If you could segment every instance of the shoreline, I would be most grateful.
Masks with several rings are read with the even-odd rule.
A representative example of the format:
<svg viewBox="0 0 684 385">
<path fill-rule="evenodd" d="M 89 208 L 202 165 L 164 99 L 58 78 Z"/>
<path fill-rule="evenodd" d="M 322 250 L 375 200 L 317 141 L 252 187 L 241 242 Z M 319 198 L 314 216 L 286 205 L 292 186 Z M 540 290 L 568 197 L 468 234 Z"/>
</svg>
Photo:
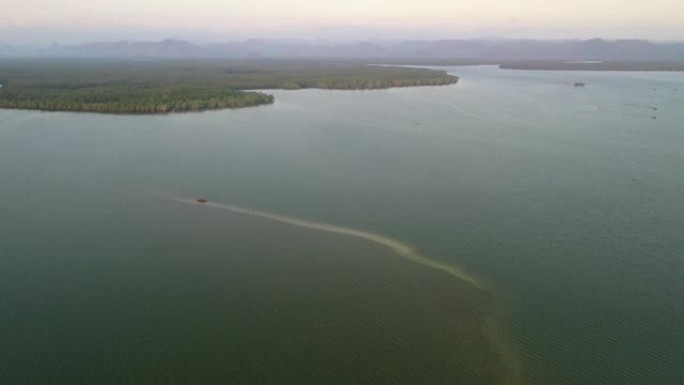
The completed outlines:
<svg viewBox="0 0 684 385">
<path fill-rule="evenodd" d="M 245 109 L 269 106 L 274 104 L 275 100 L 270 102 L 248 105 L 237 107 L 231 107 L 209 108 L 193 110 L 163 111 L 159 112 L 155 111 L 151 112 L 138 112 L 134 111 L 130 112 L 120 111 L 108 111 L 64 109 L 42 109 L 0 106 L 0 110 L 29 111 L 33 111 L 47 113 L 74 113 L 122 116 L 162 116 L 180 114 L 184 114 L 208 112 L 227 110 L 232 110 Z"/>
<path fill-rule="evenodd" d="M 44 111 L 90 112 L 120 114 L 158 114 L 239 108 L 274 103 L 274 97 L 258 91 L 267 89 L 280 90 L 317 89 L 338 90 L 374 90 L 426 86 L 444 86 L 458 83 L 458 77 L 441 70 L 397 67 L 377 67 L 359 63 L 336 64 L 314 61 L 214 61 L 200 60 L 189 63 L 182 61 L 143 63 L 108 60 L 96 63 L 73 59 L 62 61 L 45 61 L 27 59 L 16 61 L 0 60 L 4 76 L 1 80 L 0 107 Z"/>
<path fill-rule="evenodd" d="M 167 115 L 185 113 L 196 113 L 227 110 L 235 110 L 273 105 L 276 101 L 272 94 L 264 94 L 268 98 L 265 101 L 252 104 L 248 104 L 239 106 L 213 107 L 194 109 L 187 109 L 163 111 L 134 111 L 83 109 L 45 108 L 39 108 L 8 106 L 0 105 L 0 110 L 23 110 L 28 111 L 51 112 L 93 113 L 98 114 L 129 116 Z M 416 88 L 421 87 L 443 87 L 457 85 L 460 78 L 454 75 L 449 75 L 453 78 L 450 82 L 437 83 L 435 84 L 427 82 L 423 84 L 397 85 L 359 88 L 321 87 L 274 88 L 270 90 L 277 91 L 292 91 L 309 90 L 338 91 L 378 91 L 394 89 Z M 238 90 L 247 93 L 261 92 L 261 90 L 253 89 Z"/>
<path fill-rule="evenodd" d="M 580 72 L 660 72 L 669 73 L 684 72 L 684 61 L 673 61 L 667 62 L 627 61 L 619 62 L 603 61 L 575 62 L 553 61 L 520 61 L 518 62 L 507 62 L 498 64 L 498 68 L 502 70 L 541 71 L 557 71 Z"/>
</svg>

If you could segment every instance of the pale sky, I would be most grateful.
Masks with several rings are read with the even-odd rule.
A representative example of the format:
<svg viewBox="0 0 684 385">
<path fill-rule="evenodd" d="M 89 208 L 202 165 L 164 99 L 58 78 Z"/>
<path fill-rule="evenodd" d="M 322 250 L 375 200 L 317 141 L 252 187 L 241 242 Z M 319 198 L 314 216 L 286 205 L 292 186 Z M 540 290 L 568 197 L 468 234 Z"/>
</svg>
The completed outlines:
<svg viewBox="0 0 684 385">
<path fill-rule="evenodd" d="M 643 38 L 661 40 L 684 40 L 684 0 L 411 0 L 352 0 L 336 1 L 314 0 L 196 0 L 188 1 L 166 0 L 0 0 L 0 41 L 48 41 L 139 40 L 172 37 L 218 41 L 234 40 L 255 37 L 271 38 L 286 37 L 345 39 L 438 38 L 504 37 L 515 38 Z"/>
</svg>

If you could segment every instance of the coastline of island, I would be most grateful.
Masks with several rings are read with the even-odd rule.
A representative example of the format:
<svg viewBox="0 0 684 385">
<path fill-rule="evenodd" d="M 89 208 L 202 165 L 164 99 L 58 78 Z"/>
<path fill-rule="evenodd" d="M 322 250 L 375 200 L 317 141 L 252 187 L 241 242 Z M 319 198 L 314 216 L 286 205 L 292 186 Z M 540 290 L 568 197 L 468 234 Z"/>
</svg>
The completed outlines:
<svg viewBox="0 0 684 385">
<path fill-rule="evenodd" d="M 66 60 L 40 61 L 24 59 L 0 61 L 0 80 L 4 87 L 0 92 L 0 108 L 11 109 L 129 114 L 158 114 L 240 108 L 271 104 L 275 101 L 274 96 L 260 91 L 270 89 L 292 90 L 303 89 L 354 90 L 373 90 L 404 87 L 450 85 L 458 83 L 458 77 L 438 70 L 391 66 L 380 67 L 357 63 L 336 63 L 292 61 L 193 61 L 177 60 L 146 62 L 102 60 Z"/>
<path fill-rule="evenodd" d="M 523 70 L 560 71 L 606 71 L 643 72 L 680 72 L 684 71 L 684 61 L 594 61 L 521 61 L 515 62 L 511 61 L 498 64 L 500 69 Z"/>
</svg>

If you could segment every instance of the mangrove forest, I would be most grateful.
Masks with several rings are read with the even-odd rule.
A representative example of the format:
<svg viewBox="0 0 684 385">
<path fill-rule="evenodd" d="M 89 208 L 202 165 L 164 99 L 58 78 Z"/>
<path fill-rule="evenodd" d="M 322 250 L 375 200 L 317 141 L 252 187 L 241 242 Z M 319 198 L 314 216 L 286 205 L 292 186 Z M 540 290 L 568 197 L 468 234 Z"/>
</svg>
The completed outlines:
<svg viewBox="0 0 684 385">
<path fill-rule="evenodd" d="M 345 63 L 251 60 L 165 60 L 149 61 L 74 59 L 48 60 L 6 59 L 0 62 L 0 108 L 115 113 L 162 113 L 248 107 L 273 103 L 274 96 L 256 90 L 279 89 L 304 89 L 309 88 L 347 90 L 362 90 L 401 87 L 446 85 L 456 83 L 459 79 L 445 72 L 427 69 Z"/>
</svg>

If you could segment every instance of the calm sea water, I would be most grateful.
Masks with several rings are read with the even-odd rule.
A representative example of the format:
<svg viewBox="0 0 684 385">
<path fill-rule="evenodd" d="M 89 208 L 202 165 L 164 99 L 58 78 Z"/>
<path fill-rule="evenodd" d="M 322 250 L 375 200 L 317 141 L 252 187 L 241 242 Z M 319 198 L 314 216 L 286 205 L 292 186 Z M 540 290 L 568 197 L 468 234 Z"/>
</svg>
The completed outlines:
<svg viewBox="0 0 684 385">
<path fill-rule="evenodd" d="M 457 263 L 490 284 L 500 305 L 502 333 L 520 357 L 527 384 L 678 384 L 684 380 L 684 74 L 505 71 L 490 67 L 450 68 L 462 80 L 457 86 L 350 92 L 310 90 L 275 92 L 275 105 L 241 110 L 155 116 L 121 116 L 0 110 L 0 333 L 14 361 L 29 365 L 38 380 L 41 368 L 82 348 L 84 354 L 104 354 L 91 346 L 70 345 L 64 330 L 89 330 L 88 341 L 117 341 L 137 320 L 125 314 L 128 299 L 147 289 L 130 286 L 132 266 L 163 268 L 169 255 L 180 259 L 179 252 L 214 253 L 228 245 L 202 243 L 202 233 L 181 236 L 202 223 L 202 217 L 180 218 L 149 191 L 180 197 L 198 197 L 376 232 L 413 244 L 434 259 Z M 88 317 L 75 322 L 63 314 L 81 311 L 108 316 L 112 324 L 90 331 Z M 149 303 L 149 309 L 173 305 L 174 295 L 193 303 L 188 291 L 178 290 Z M 216 220 L 208 231 L 236 233 L 238 227 Z M 40 298 L 48 293 L 61 298 L 46 305 Z M 174 323 L 165 318 L 157 326 L 173 331 Z M 63 309 L 88 302 L 90 309 Z M 170 351 L 160 347 L 139 355 Z M 96 293 L 83 292 L 83 287 L 99 287 Z M 34 358 L 28 346 L 43 350 Z M 585 88 L 573 88 L 573 82 L 586 82 Z M 189 349 L 203 349 L 186 340 Z M 189 314 L 169 312 L 179 319 Z"/>
</svg>

